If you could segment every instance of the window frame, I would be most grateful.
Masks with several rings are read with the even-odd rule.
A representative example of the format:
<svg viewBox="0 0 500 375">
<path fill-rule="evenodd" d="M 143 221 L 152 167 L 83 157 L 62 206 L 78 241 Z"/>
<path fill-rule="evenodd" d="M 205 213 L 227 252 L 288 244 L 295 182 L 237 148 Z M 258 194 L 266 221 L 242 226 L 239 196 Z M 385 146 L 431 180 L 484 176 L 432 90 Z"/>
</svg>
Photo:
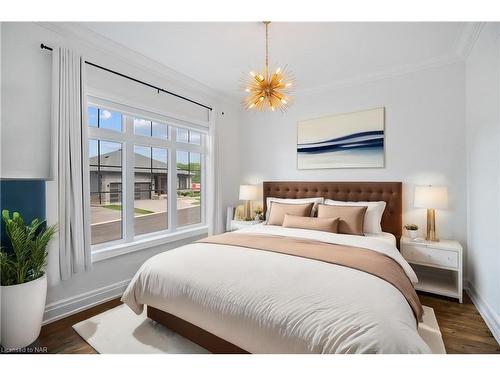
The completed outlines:
<svg viewBox="0 0 500 375">
<path fill-rule="evenodd" d="M 209 128 L 210 121 L 203 125 L 196 121 L 192 122 L 153 112 L 89 95 L 87 98 L 85 114 L 90 106 L 117 112 L 122 115 L 122 132 L 89 126 L 85 120 L 84 126 L 87 132 L 87 140 L 93 140 L 119 142 L 122 146 L 122 239 L 91 245 L 92 261 L 97 261 L 162 244 L 199 235 L 206 234 L 208 230 L 206 219 L 207 203 L 207 160 Z M 134 218 L 135 182 L 134 173 L 135 169 L 134 146 L 155 147 L 167 150 L 167 206 L 168 228 L 164 230 L 140 235 L 134 235 Z M 195 152 L 200 154 L 201 171 L 200 204 L 200 223 L 191 224 L 177 227 L 177 151 Z M 134 133 L 134 117 L 167 125 L 167 139 L 145 136 Z M 175 128 L 181 128 L 201 133 L 201 145 L 180 142 L 176 142 L 176 133 Z M 84 162 L 88 163 L 89 155 L 87 149 L 87 158 Z"/>
</svg>

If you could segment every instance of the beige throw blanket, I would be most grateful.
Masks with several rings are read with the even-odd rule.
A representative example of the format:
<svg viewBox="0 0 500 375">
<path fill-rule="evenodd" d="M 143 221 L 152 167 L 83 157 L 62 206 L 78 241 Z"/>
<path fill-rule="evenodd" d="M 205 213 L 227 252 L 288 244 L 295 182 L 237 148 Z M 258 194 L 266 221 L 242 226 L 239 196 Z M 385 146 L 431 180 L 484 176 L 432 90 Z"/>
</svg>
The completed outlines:
<svg viewBox="0 0 500 375">
<path fill-rule="evenodd" d="M 411 282 L 399 264 L 389 257 L 374 251 L 362 248 L 291 237 L 259 234 L 250 234 L 233 232 L 214 236 L 203 239 L 198 242 L 235 246 L 274 252 L 316 260 L 360 270 L 378 277 L 390 283 L 400 291 L 409 303 L 418 321 L 422 321 L 423 309 L 417 294 Z"/>
</svg>

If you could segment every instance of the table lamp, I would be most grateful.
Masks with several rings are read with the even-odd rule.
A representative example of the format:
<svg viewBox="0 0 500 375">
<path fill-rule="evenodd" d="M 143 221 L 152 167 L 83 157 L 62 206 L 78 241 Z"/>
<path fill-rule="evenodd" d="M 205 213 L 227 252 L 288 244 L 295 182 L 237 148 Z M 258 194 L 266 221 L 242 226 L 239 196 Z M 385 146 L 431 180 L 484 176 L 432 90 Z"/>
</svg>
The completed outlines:
<svg viewBox="0 0 500 375">
<path fill-rule="evenodd" d="M 239 199 L 245 201 L 245 206 L 244 213 L 245 217 L 244 219 L 248 221 L 252 220 L 251 211 L 251 201 L 258 199 L 257 193 L 257 187 L 254 185 L 240 185 L 239 195 Z"/>
<path fill-rule="evenodd" d="M 439 240 L 436 234 L 435 217 L 435 209 L 446 209 L 448 204 L 447 193 L 447 188 L 443 186 L 427 186 L 415 186 L 414 207 L 419 208 L 427 208 L 427 227 L 426 240 L 437 242 Z"/>
</svg>

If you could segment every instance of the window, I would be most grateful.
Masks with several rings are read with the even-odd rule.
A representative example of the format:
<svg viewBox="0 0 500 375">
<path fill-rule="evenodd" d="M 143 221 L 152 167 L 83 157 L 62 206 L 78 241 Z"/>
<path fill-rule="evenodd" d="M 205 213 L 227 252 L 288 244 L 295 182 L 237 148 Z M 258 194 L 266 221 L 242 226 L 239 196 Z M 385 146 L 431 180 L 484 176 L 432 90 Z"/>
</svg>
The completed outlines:
<svg viewBox="0 0 500 375">
<path fill-rule="evenodd" d="M 171 233 L 177 230 L 204 225 L 203 189 L 204 173 L 204 141 L 205 133 L 169 123 L 168 119 L 162 120 L 161 116 L 144 116 L 144 111 L 138 116 L 133 116 L 133 108 L 127 108 L 126 113 L 121 113 L 100 105 L 89 105 L 87 113 L 89 142 L 88 146 L 91 216 L 91 242 L 95 249 L 101 249 L 121 243 L 131 243 L 148 237 Z"/>
<path fill-rule="evenodd" d="M 135 159 L 134 168 L 134 234 L 137 235 L 160 231 L 168 229 L 167 202 L 167 188 L 168 176 L 167 149 L 139 146 L 134 146 L 134 157 Z"/>
<path fill-rule="evenodd" d="M 109 110 L 93 107 L 89 107 L 87 115 L 88 119 L 88 123 L 89 127 L 93 127 L 115 131 L 120 132 L 122 131 L 122 117 L 120 113 L 114 112 Z"/>
<path fill-rule="evenodd" d="M 162 139 L 168 139 L 168 125 L 159 123 L 152 121 L 146 120 L 144 119 L 134 118 L 134 134 L 139 135 L 145 136 L 149 137 L 149 136 Z"/>
<path fill-rule="evenodd" d="M 97 244 L 123 238 L 122 237 L 122 143 L 89 139 L 89 153 L 91 220 L 91 244 Z"/>
<path fill-rule="evenodd" d="M 201 222 L 201 154 L 192 152 L 182 151 L 177 151 L 177 223 L 180 225 L 189 225 Z"/>
<path fill-rule="evenodd" d="M 177 142 L 188 143 L 192 144 L 201 145 L 201 134 L 198 132 L 191 130 L 181 128 L 177 128 L 176 131 L 176 140 Z"/>
</svg>

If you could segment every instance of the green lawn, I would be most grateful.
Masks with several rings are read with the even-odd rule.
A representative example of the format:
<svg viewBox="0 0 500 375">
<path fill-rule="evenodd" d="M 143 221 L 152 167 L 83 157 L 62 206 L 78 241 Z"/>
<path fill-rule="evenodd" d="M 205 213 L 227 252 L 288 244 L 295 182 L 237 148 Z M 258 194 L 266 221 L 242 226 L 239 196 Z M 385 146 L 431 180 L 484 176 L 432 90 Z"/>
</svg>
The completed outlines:
<svg viewBox="0 0 500 375">
<path fill-rule="evenodd" d="M 111 209 L 113 210 L 120 211 L 122 210 L 122 206 L 120 205 L 113 204 L 109 205 L 102 206 L 105 208 Z M 149 214 L 154 212 L 152 211 L 138 208 L 134 208 L 135 215 L 136 214 Z"/>
</svg>

